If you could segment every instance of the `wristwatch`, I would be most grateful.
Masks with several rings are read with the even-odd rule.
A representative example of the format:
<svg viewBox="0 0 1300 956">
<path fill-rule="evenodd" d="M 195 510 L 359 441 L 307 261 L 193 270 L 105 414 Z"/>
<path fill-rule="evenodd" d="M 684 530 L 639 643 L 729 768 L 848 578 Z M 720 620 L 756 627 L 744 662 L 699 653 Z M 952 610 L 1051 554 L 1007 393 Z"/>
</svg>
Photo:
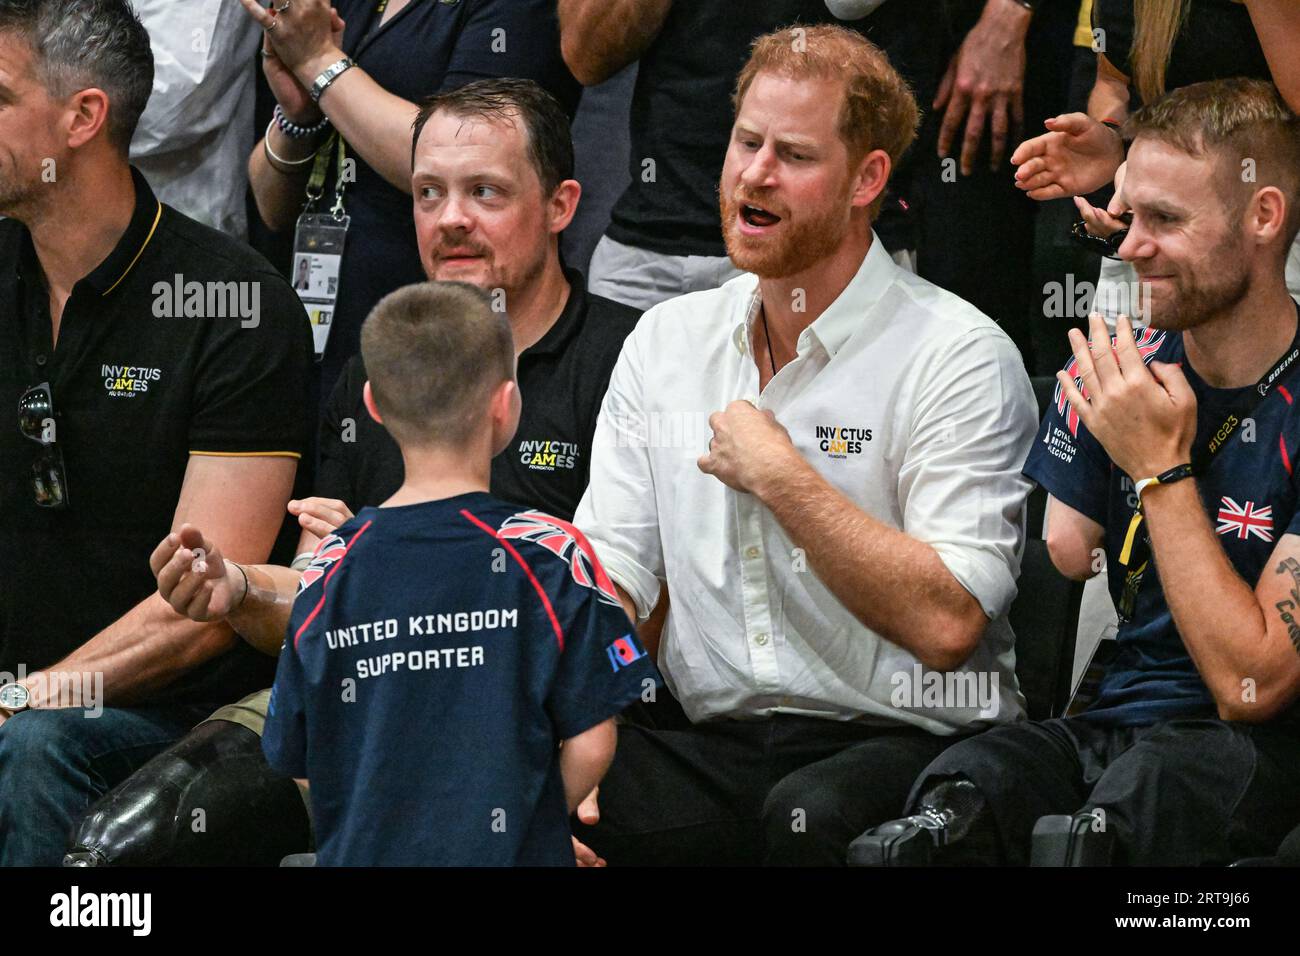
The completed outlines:
<svg viewBox="0 0 1300 956">
<path fill-rule="evenodd" d="M 0 686 L 0 711 L 9 716 L 29 708 L 30 692 L 23 684 L 14 682 Z"/>
<path fill-rule="evenodd" d="M 351 58 L 345 56 L 328 67 L 318 75 L 311 87 L 310 96 L 314 102 L 318 102 L 325 91 L 338 77 L 356 64 Z"/>
</svg>

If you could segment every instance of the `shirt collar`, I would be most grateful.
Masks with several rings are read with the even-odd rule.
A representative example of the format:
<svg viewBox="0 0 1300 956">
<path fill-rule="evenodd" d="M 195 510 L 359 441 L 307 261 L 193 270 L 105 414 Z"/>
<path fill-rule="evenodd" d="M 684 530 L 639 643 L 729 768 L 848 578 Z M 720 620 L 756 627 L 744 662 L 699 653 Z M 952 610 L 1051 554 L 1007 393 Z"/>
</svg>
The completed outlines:
<svg viewBox="0 0 1300 956">
<path fill-rule="evenodd" d="M 521 357 L 560 354 L 580 329 L 586 316 L 587 299 L 584 276 L 576 269 L 565 267 L 563 271 L 570 290 L 565 306 L 556 321 L 539 341 L 521 353 Z"/>
<path fill-rule="evenodd" d="M 128 226 L 115 247 L 104 261 L 84 279 L 100 296 L 107 296 L 121 285 L 143 254 L 155 233 L 162 214 L 162 205 L 138 170 L 132 167 L 131 171 L 135 192 L 135 208 Z"/>
<path fill-rule="evenodd" d="M 117 244 L 104 261 L 82 280 L 101 296 L 106 296 L 117 288 L 130 272 L 150 242 L 161 218 L 162 206 L 142 175 L 132 166 L 131 171 L 135 194 L 135 204 L 131 219 Z M 24 228 L 15 267 L 18 276 L 25 280 L 40 281 L 42 274 L 29 231 Z"/>
<path fill-rule="evenodd" d="M 870 313 L 895 278 L 898 267 L 885 249 L 879 235 L 873 232 L 872 242 L 855 276 L 829 307 L 800 334 L 798 347 L 801 352 L 814 336 L 832 358 L 870 317 Z M 733 340 L 742 354 L 749 354 L 752 324 L 758 317 L 761 308 L 760 287 L 756 284 L 747 302 L 742 322 L 737 328 Z"/>
</svg>

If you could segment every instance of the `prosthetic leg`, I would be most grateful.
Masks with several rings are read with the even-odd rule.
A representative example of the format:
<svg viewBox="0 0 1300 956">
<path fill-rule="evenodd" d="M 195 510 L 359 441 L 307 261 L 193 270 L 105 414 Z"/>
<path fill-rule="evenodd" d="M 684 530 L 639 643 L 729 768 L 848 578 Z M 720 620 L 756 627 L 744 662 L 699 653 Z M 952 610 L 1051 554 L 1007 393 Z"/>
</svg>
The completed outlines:
<svg viewBox="0 0 1300 956">
<path fill-rule="evenodd" d="M 185 865 L 277 865 L 283 856 L 311 849 L 309 817 L 296 783 L 275 773 L 266 763 L 257 734 L 242 725 L 222 720 L 205 722 L 97 801 L 79 822 L 64 866 Z"/>
</svg>

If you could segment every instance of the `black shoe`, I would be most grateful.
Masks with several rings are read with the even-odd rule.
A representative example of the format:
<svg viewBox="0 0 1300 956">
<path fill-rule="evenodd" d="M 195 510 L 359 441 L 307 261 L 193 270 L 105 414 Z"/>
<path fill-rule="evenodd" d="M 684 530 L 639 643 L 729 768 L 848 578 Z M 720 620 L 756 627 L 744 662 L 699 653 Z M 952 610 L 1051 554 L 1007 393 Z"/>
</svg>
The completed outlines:
<svg viewBox="0 0 1300 956">
<path fill-rule="evenodd" d="M 931 864 L 937 848 L 947 843 L 949 816 L 932 808 L 926 807 L 918 814 L 884 823 L 870 830 L 853 841 L 848 849 L 848 862 L 849 866 L 872 867 L 926 866 Z"/>
</svg>

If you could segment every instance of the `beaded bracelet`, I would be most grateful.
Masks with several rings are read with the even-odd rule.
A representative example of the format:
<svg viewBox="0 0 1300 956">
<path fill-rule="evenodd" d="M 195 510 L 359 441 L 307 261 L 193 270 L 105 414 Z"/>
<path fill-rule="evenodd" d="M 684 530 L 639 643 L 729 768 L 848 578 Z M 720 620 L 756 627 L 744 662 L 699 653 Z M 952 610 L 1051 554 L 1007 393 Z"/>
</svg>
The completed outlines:
<svg viewBox="0 0 1300 956">
<path fill-rule="evenodd" d="M 329 118 L 325 117 L 315 125 L 307 127 L 296 124 L 287 119 L 281 106 L 277 103 L 273 114 L 275 123 L 286 136 L 295 139 L 300 139 L 312 136 L 324 131 L 330 124 Z"/>
</svg>

